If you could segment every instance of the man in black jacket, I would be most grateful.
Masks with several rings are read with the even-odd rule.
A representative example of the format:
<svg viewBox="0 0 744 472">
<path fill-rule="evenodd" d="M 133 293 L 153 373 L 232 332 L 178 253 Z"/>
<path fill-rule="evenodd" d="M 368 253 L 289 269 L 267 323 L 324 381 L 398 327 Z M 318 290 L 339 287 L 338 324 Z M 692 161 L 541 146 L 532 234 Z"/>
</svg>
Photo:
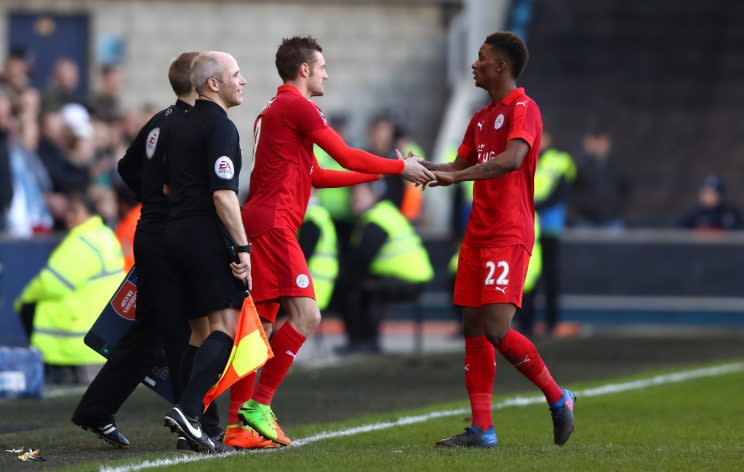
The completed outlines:
<svg viewBox="0 0 744 472">
<path fill-rule="evenodd" d="M 136 322 L 119 343 L 82 398 L 72 418 L 73 423 L 93 432 L 111 444 L 123 448 L 129 447 L 129 442 L 117 427 L 113 416 L 143 378 L 159 360 L 161 346 L 165 348 L 165 355 L 171 376 L 176 382 L 177 393 L 183 386 L 183 377 L 188 376 L 191 363 L 186 350 L 189 328 L 181 318 L 178 294 L 170 295 L 169 284 L 165 283 L 169 269 L 165 259 L 162 238 L 170 205 L 163 191 L 165 150 L 169 132 L 193 105 L 197 96 L 190 80 L 191 63 L 198 53 L 189 52 L 181 54 L 169 67 L 169 80 L 177 98 L 176 103 L 156 114 L 140 131 L 119 163 L 118 169 L 122 178 L 142 203 L 141 216 L 135 233 L 134 250 L 138 278 Z"/>
</svg>

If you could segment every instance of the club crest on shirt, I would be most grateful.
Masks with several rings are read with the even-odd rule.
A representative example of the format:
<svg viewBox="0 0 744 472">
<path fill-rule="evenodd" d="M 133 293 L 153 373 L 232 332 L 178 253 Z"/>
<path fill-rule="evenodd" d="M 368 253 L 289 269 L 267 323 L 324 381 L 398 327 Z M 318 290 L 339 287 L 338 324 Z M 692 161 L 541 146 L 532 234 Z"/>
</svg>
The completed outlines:
<svg viewBox="0 0 744 472">
<path fill-rule="evenodd" d="M 494 129 L 499 129 L 503 126 L 504 122 L 504 116 L 503 114 L 499 114 L 496 118 L 494 124 Z"/>
<path fill-rule="evenodd" d="M 303 289 L 308 287 L 310 280 L 309 282 L 309 277 L 305 274 L 299 274 L 296 278 L 296 284 L 298 287 Z"/>
<path fill-rule="evenodd" d="M 229 180 L 233 178 L 234 174 L 234 168 L 232 160 L 227 156 L 220 156 L 216 161 L 214 167 L 215 174 L 220 178 L 225 180 Z"/>
<path fill-rule="evenodd" d="M 159 127 L 151 130 L 146 139 L 145 146 L 146 158 L 151 159 L 154 155 L 159 137 L 160 131 Z"/>
</svg>

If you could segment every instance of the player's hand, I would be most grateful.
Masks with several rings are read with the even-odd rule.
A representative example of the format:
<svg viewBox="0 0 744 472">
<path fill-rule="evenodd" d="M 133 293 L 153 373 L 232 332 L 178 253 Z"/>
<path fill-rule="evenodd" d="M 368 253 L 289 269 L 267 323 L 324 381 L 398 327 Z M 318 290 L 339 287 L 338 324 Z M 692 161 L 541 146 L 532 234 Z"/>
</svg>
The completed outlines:
<svg viewBox="0 0 744 472">
<path fill-rule="evenodd" d="M 448 186 L 454 183 L 456 183 L 454 174 L 453 172 L 449 172 L 435 171 L 434 174 L 436 177 L 436 181 L 430 183 L 429 186 L 434 187 L 439 187 Z"/>
<path fill-rule="evenodd" d="M 241 252 L 236 254 L 239 262 L 232 262 L 230 265 L 233 276 L 240 280 L 245 282 L 247 290 L 252 290 L 251 265 L 250 254 L 248 253 Z"/>
<path fill-rule="evenodd" d="M 396 151 L 397 155 L 404 161 L 404 169 L 402 175 L 405 179 L 417 184 L 421 184 L 422 185 L 435 180 L 435 175 L 421 164 L 418 159 L 410 157 L 405 159 L 397 149 Z"/>
<path fill-rule="evenodd" d="M 399 160 L 412 159 L 416 160 L 423 166 L 429 170 L 433 170 L 434 163 L 427 161 L 423 157 L 417 156 L 410 150 L 405 158 L 402 154 L 398 149 L 395 149 L 395 152 Z"/>
</svg>

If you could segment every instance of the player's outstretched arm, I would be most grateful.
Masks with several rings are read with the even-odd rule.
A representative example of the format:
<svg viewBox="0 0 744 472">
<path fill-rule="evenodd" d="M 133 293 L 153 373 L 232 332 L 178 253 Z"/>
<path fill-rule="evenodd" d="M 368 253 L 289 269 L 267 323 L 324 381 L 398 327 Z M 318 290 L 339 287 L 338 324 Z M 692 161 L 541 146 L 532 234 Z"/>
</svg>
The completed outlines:
<svg viewBox="0 0 744 472">
<path fill-rule="evenodd" d="M 454 172 L 462 170 L 474 165 L 475 163 L 458 155 L 454 161 L 443 163 L 437 163 L 426 160 L 409 152 L 407 157 L 416 159 L 420 163 L 427 169 L 431 171 L 448 172 Z M 403 159 L 402 154 L 396 149 L 396 153 L 400 159 Z"/>
<path fill-rule="evenodd" d="M 425 168 L 415 159 L 396 160 L 383 158 L 361 150 L 348 146 L 338 134 L 331 127 L 324 127 L 310 135 L 312 141 L 323 149 L 337 162 L 345 168 L 355 171 L 374 174 L 400 174 L 409 181 L 421 184 L 434 180 L 434 174 Z"/>
<path fill-rule="evenodd" d="M 506 149 L 501 153 L 488 161 L 484 163 L 471 166 L 465 169 L 453 172 L 444 171 L 444 172 L 434 171 L 438 181 L 430 183 L 431 187 L 440 186 L 445 186 L 464 181 L 488 179 L 499 177 L 520 168 L 523 160 L 530 148 L 526 142 L 520 139 L 514 139 L 507 142 Z"/>
<path fill-rule="evenodd" d="M 320 167 L 314 156 L 314 169 L 311 177 L 312 181 L 312 186 L 317 189 L 326 188 L 335 188 L 351 186 L 366 182 L 374 181 L 379 179 L 379 175 L 363 173 L 351 171 L 344 171 L 330 170 Z"/>
</svg>

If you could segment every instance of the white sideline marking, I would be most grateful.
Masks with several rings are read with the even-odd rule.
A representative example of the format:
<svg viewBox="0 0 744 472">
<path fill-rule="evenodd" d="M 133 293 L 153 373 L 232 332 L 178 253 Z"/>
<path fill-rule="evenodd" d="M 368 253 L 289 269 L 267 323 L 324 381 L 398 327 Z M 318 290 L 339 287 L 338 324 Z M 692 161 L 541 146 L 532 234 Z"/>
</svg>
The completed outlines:
<svg viewBox="0 0 744 472">
<path fill-rule="evenodd" d="M 713 367 L 701 368 L 673 373 L 660 375 L 628 382 L 612 383 L 592 388 L 576 391 L 577 397 L 593 397 L 647 388 L 667 384 L 683 382 L 694 379 L 717 376 L 744 371 L 744 362 L 737 362 Z M 324 440 L 356 435 L 395 427 L 420 423 L 439 418 L 466 414 L 470 412 L 470 408 L 461 408 L 428 413 L 420 415 L 403 417 L 395 421 L 370 424 L 342 430 L 324 432 L 294 441 L 289 448 L 301 447 L 305 445 Z M 189 455 L 146 461 L 136 464 L 114 467 L 101 466 L 100 472 L 133 472 L 141 470 L 186 463 L 219 459 L 223 457 L 240 454 L 267 453 L 278 449 L 265 449 L 261 450 L 235 452 L 218 455 Z M 493 405 L 494 410 L 538 404 L 542 404 L 546 401 L 543 396 L 516 396 Z"/>
</svg>

